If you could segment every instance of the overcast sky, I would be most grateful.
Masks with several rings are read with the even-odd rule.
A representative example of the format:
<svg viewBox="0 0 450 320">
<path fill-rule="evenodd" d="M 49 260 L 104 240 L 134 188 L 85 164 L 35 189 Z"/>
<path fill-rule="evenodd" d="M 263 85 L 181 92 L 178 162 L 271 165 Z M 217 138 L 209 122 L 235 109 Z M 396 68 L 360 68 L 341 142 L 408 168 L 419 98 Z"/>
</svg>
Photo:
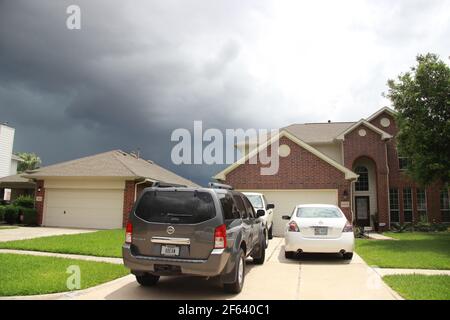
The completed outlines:
<svg viewBox="0 0 450 320">
<path fill-rule="evenodd" d="M 176 166 L 171 163 L 170 152 L 174 144 L 170 140 L 171 132 L 177 128 L 193 128 L 193 120 L 204 120 L 204 127 L 227 128 L 277 128 L 293 123 L 360 120 L 389 103 L 380 95 L 387 90 L 386 81 L 413 66 L 417 53 L 435 52 L 447 61 L 450 53 L 450 0 L 301 1 L 228 0 L 218 1 L 201 0 L 123 1 L 0 0 L 0 122 L 8 121 L 16 130 L 14 150 L 34 152 L 40 155 L 45 165 L 113 149 L 131 150 L 141 148 L 143 156 L 197 182 L 204 183 L 219 169 L 215 166 Z M 66 25 L 66 7 L 75 3 L 81 7 L 81 30 L 67 30 Z"/>
</svg>

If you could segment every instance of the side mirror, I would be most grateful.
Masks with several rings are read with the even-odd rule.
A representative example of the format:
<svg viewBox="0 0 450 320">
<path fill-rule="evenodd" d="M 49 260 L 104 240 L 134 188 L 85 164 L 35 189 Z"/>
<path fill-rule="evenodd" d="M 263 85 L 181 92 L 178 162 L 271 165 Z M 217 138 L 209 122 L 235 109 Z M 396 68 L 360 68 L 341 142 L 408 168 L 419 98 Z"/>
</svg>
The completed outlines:
<svg viewBox="0 0 450 320">
<path fill-rule="evenodd" d="M 292 218 L 288 215 L 283 215 L 282 218 L 284 220 L 289 220 Z"/>
<path fill-rule="evenodd" d="M 256 213 L 257 217 L 263 217 L 265 214 L 265 210 L 259 209 Z"/>
<path fill-rule="evenodd" d="M 267 210 L 276 208 L 275 207 L 275 205 L 273 204 L 267 204 L 266 209 Z"/>
</svg>

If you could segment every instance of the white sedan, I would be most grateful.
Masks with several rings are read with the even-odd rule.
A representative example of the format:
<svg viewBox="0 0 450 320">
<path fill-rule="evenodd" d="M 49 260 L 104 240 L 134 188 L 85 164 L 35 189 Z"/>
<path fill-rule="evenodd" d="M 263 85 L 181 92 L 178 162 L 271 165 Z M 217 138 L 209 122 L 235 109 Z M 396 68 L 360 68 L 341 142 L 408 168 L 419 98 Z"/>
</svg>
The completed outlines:
<svg viewBox="0 0 450 320">
<path fill-rule="evenodd" d="M 355 241 L 352 224 L 348 221 L 343 213 L 336 205 L 312 204 L 310 205 L 300 205 L 296 206 L 291 216 L 283 216 L 283 219 L 289 220 L 285 234 L 285 258 L 292 258 L 298 253 L 341 253 L 346 260 L 351 260 L 353 256 L 354 246 Z"/>
</svg>

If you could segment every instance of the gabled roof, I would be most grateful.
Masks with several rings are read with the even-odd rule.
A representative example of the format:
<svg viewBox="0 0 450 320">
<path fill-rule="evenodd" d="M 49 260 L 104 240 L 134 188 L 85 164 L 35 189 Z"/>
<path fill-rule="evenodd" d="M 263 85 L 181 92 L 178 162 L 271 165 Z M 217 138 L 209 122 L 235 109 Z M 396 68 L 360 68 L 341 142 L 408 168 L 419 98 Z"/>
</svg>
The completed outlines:
<svg viewBox="0 0 450 320">
<path fill-rule="evenodd" d="M 392 135 L 389 134 L 373 125 L 364 119 L 361 119 L 361 120 L 355 123 L 351 126 L 339 134 L 336 138 L 336 140 L 343 140 L 345 139 L 345 135 L 349 133 L 361 125 L 363 125 L 381 135 L 381 139 L 385 140 L 388 139 L 392 138 Z"/>
<path fill-rule="evenodd" d="M 13 175 L 0 178 L 0 187 L 5 188 L 11 187 L 12 188 L 30 188 L 30 189 L 34 188 L 35 184 L 34 182 L 29 179 L 22 177 L 21 174 L 15 174 L 17 175 Z"/>
<path fill-rule="evenodd" d="M 137 179 L 142 178 L 169 183 L 173 183 L 191 186 L 198 186 L 195 183 L 159 166 L 151 161 L 145 160 L 120 150 L 114 150 L 107 152 L 98 154 L 37 169 L 22 175 L 23 177 L 35 179 L 38 178 L 61 177 L 113 177 L 131 179 Z"/>
<path fill-rule="evenodd" d="M 225 169 L 214 176 L 213 178 L 219 180 L 225 180 L 227 174 L 235 169 L 240 165 L 245 163 L 249 159 L 255 156 L 274 142 L 278 140 L 283 137 L 290 139 L 301 147 L 315 155 L 340 171 L 344 173 L 345 179 L 350 180 L 357 179 L 358 175 L 353 172 L 329 157 L 319 151 L 305 142 L 295 136 L 287 130 L 283 129 L 277 134 L 271 137 L 266 141 L 262 143 L 256 148 L 251 151 L 245 156 Z"/>
<path fill-rule="evenodd" d="M 328 123 L 316 123 L 294 124 L 288 126 L 282 129 L 286 130 L 292 134 L 299 139 L 309 144 L 332 143 L 336 136 L 340 133 L 354 124 L 356 122 L 332 122 Z"/>
<path fill-rule="evenodd" d="M 396 111 L 388 107 L 384 107 L 377 111 L 366 119 L 369 122 L 373 119 L 375 118 L 384 112 L 386 112 L 392 115 L 393 116 L 394 116 L 398 113 Z"/>
<path fill-rule="evenodd" d="M 18 156 L 14 154 L 12 154 L 11 159 L 19 162 L 23 162 L 24 160 Z"/>
</svg>

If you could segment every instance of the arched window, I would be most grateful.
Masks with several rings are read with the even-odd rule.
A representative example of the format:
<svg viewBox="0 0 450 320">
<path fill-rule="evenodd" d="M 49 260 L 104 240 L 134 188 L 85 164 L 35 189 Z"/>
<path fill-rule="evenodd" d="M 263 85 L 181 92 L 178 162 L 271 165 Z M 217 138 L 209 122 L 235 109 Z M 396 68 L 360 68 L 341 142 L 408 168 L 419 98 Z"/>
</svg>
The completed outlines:
<svg viewBox="0 0 450 320">
<path fill-rule="evenodd" d="M 362 166 L 357 166 L 355 169 L 355 173 L 359 175 L 359 177 L 357 181 L 355 183 L 355 190 L 358 191 L 368 191 L 369 189 L 369 183 L 368 170 L 366 167 Z"/>
</svg>

